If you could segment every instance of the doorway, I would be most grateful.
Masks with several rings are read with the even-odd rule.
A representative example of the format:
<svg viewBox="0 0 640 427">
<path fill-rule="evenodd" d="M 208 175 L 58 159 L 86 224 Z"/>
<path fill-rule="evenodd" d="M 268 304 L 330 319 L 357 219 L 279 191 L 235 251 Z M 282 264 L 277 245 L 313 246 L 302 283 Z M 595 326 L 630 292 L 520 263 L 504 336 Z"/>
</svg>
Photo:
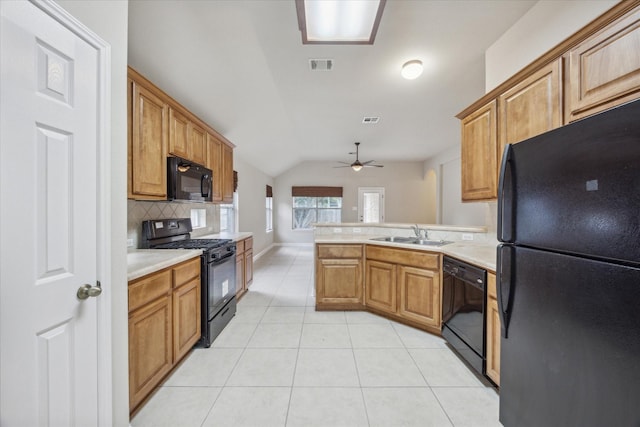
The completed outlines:
<svg viewBox="0 0 640 427">
<path fill-rule="evenodd" d="M 358 218 L 359 222 L 368 223 L 380 223 L 384 222 L 385 215 L 384 214 L 384 195 L 385 189 L 382 187 L 360 187 L 358 190 Z"/>
</svg>

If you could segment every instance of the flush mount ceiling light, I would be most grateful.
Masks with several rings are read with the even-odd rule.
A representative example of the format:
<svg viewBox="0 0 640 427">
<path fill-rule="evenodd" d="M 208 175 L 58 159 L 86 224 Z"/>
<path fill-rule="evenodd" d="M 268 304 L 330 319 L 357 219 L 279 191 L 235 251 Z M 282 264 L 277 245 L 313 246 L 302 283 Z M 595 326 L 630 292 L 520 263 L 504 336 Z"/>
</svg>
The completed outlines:
<svg viewBox="0 0 640 427">
<path fill-rule="evenodd" d="M 373 44 L 385 4 L 387 0 L 296 0 L 296 5 L 299 28 L 302 33 L 303 44 Z"/>
<path fill-rule="evenodd" d="M 422 61 L 418 60 L 412 60 L 403 64 L 401 72 L 402 77 L 406 79 L 411 80 L 415 79 L 421 75 L 423 71 L 423 65 Z"/>
</svg>

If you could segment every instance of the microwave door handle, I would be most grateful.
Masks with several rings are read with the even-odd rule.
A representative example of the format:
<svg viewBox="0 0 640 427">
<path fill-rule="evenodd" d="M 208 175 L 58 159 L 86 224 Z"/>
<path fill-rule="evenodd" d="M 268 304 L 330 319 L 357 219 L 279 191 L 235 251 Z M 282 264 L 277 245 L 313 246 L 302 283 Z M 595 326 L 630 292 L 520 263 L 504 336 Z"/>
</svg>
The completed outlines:
<svg viewBox="0 0 640 427">
<path fill-rule="evenodd" d="M 209 185 L 210 177 L 207 173 L 201 177 L 201 196 L 204 198 L 208 198 L 210 193 L 211 186 Z"/>
</svg>

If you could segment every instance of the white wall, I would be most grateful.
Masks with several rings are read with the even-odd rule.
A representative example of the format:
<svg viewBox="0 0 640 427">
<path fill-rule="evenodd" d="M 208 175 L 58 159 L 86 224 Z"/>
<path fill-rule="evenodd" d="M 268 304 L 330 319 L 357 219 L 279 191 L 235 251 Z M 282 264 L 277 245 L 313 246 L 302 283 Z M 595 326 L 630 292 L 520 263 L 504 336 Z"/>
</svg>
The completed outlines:
<svg viewBox="0 0 640 427">
<path fill-rule="evenodd" d="M 493 44 L 485 53 L 486 66 L 485 85 L 487 92 L 494 88 L 593 20 L 616 4 L 618 0 L 542 0 L 537 3 L 518 21 Z"/>
<path fill-rule="evenodd" d="M 238 201 L 239 223 L 238 231 L 245 231 L 253 233 L 254 256 L 261 252 L 273 244 L 274 238 L 274 231 L 266 233 L 266 209 L 265 205 L 266 191 L 266 185 L 274 186 L 274 179 L 251 165 L 241 160 L 238 156 L 234 156 L 234 168 L 238 173 Z M 278 227 L 277 226 L 274 218 L 274 228 Z"/>
<path fill-rule="evenodd" d="M 128 385 L 128 337 L 126 244 L 127 198 L 126 190 L 127 164 L 127 94 L 126 83 L 127 61 L 128 0 L 115 1 L 103 0 L 84 1 L 58 0 L 60 5 L 111 45 L 111 178 L 111 257 L 112 261 L 110 291 L 112 302 L 112 345 L 113 379 L 113 417 L 112 421 L 114 426 L 127 426 L 129 422 Z"/>
<path fill-rule="evenodd" d="M 446 150 L 424 162 L 424 167 L 426 174 L 435 176 L 437 182 L 435 199 L 437 207 L 437 223 L 449 225 L 488 226 L 491 233 L 495 228 L 495 221 L 491 220 L 489 203 L 462 203 L 461 198 L 461 160 L 460 145 Z"/>
<path fill-rule="evenodd" d="M 384 168 L 366 168 L 359 172 L 355 172 L 349 168 L 334 168 L 336 162 L 304 162 L 275 178 L 274 193 L 275 226 L 276 230 L 275 241 L 279 243 L 311 243 L 313 239 L 313 231 L 292 231 L 292 201 L 291 186 L 343 186 L 343 199 L 342 222 L 357 222 L 357 205 L 358 187 L 385 187 L 385 223 L 433 223 L 434 219 L 431 214 L 433 208 L 429 206 L 430 200 L 430 189 L 428 181 L 425 177 L 422 162 L 384 162 Z"/>
</svg>

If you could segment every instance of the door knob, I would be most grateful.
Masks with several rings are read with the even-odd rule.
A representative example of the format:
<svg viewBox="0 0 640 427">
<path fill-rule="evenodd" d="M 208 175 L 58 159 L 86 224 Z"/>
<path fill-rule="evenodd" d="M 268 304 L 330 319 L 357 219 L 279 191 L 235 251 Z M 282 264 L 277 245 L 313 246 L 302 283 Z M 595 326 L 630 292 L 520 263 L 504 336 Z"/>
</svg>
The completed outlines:
<svg viewBox="0 0 640 427">
<path fill-rule="evenodd" d="M 80 287 L 77 292 L 77 298 L 81 300 L 89 299 L 87 298 L 92 297 L 96 297 L 100 295 L 102 291 L 99 281 L 97 286 L 91 286 L 90 284 L 86 284 Z"/>
</svg>

